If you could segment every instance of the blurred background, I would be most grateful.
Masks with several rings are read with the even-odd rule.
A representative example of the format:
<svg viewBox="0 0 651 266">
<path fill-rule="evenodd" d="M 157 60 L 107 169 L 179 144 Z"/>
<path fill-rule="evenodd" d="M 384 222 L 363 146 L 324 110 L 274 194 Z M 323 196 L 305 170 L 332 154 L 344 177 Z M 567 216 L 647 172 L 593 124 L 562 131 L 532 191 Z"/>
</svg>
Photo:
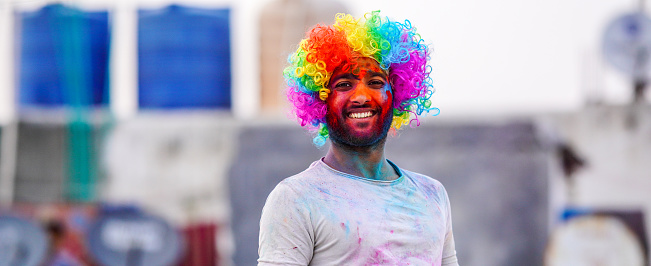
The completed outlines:
<svg viewBox="0 0 651 266">
<path fill-rule="evenodd" d="M 479 1 L 249 0 L 96 0 L 90 1 L 0 0 L 0 259 L 0 265 L 252 265 L 256 264 L 259 217 L 267 195 L 280 180 L 299 172 L 326 153 L 327 146 L 319 150 L 311 144 L 311 136 L 290 118 L 284 98 L 282 72 L 286 59 L 310 27 L 318 23 L 332 24 L 335 13 L 346 12 L 358 17 L 375 9 L 396 20 L 409 20 L 433 49 L 434 105 L 442 110 L 438 117 L 422 117 L 420 127 L 405 129 L 387 142 L 387 156 L 401 167 L 435 177 L 445 185 L 451 199 L 454 231 L 460 265 L 649 265 L 651 194 L 651 97 L 645 92 L 650 71 L 651 26 L 645 1 L 585 0 L 518 1 L 514 0 Z"/>
</svg>

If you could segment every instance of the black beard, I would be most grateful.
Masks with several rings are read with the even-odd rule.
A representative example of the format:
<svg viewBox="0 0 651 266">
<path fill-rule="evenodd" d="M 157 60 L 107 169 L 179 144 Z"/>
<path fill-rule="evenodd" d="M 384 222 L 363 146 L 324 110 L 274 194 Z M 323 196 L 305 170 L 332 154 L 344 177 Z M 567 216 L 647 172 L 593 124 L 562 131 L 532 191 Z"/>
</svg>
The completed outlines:
<svg viewBox="0 0 651 266">
<path fill-rule="evenodd" d="M 393 114 L 392 110 L 390 110 L 382 123 L 381 131 L 379 135 L 374 137 L 368 138 L 357 138 L 353 136 L 346 131 L 341 123 L 333 126 L 335 122 L 330 120 L 326 114 L 326 125 L 327 123 L 329 137 L 330 137 L 332 142 L 340 145 L 354 147 L 367 147 L 374 146 L 378 144 L 385 140 L 388 134 L 388 130 L 390 129 L 393 118 Z"/>
</svg>

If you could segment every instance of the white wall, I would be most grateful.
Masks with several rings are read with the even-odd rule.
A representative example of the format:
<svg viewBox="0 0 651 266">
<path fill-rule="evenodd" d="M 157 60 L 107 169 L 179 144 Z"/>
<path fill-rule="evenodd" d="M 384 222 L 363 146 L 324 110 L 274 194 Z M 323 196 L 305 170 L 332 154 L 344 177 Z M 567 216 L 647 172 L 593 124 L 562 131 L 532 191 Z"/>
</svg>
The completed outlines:
<svg viewBox="0 0 651 266">
<path fill-rule="evenodd" d="M 651 195 L 648 190 L 651 186 L 651 137 L 651 105 L 637 106 L 635 111 L 630 107 L 593 106 L 572 114 L 548 117 L 560 136 L 571 145 L 574 150 L 587 164 L 573 176 L 574 183 L 570 187 L 559 173 L 549 176 L 552 183 L 552 191 L 550 195 L 554 211 L 553 218 L 557 220 L 560 211 L 566 206 L 602 210 L 622 210 L 641 211 L 644 215 L 647 239 L 651 239 Z"/>
<path fill-rule="evenodd" d="M 521 114 L 575 110 L 582 107 L 587 89 L 595 95 L 602 95 L 604 102 L 623 103 L 630 99 L 631 93 L 627 79 L 601 62 L 600 55 L 601 36 L 607 22 L 617 15 L 636 8 L 637 1 L 604 0 L 600 1 L 575 0 L 529 1 L 505 0 L 464 2 L 436 0 L 373 1 L 349 0 L 345 2 L 357 17 L 369 10 L 378 10 L 395 19 L 410 19 L 426 40 L 430 40 L 434 49 L 433 60 L 435 86 L 437 90 L 434 104 L 442 110 L 442 116 L 447 117 Z M 257 115 L 259 99 L 257 21 L 261 8 L 268 0 L 177 0 L 139 0 L 130 7 L 160 7 L 172 3 L 210 7 L 232 6 L 232 19 L 234 111 L 238 117 L 249 118 Z M 99 1 L 66 1 L 87 8 L 114 8 L 129 1 L 125 0 L 117 1 L 103 0 Z M 11 86 L 8 80 L 2 78 L 0 86 L 0 100 L 4 108 L 0 108 L 0 118 L 11 116 L 6 104 Z M 20 10 L 38 8 L 48 1 L 20 1 L 4 0 L 6 4 Z M 116 105 L 126 109 L 125 114 L 129 114 L 131 95 L 124 99 L 125 103 Z M 9 66 L 4 59 L 0 71 L 4 78 L 9 72 Z M 7 48 L 11 38 L 1 38 L 0 51 Z M 6 29 L 8 19 L 2 19 L 0 29 Z M 135 67 L 129 71 L 135 73 Z"/>
<path fill-rule="evenodd" d="M 463 115 L 504 114 L 575 110 L 583 105 L 586 83 L 598 83 L 607 101 L 615 103 L 627 102 L 630 96 L 629 84 L 622 76 L 600 62 L 600 46 L 602 33 L 609 20 L 622 12 L 634 10 L 638 1 L 584 1 L 580 0 L 564 1 L 557 0 L 542 1 L 497 0 L 493 1 L 401 1 L 398 6 L 395 1 L 378 1 L 372 6 L 357 0 L 355 10 L 380 8 L 396 18 L 409 18 L 425 38 L 432 38 L 434 51 L 433 61 L 435 85 L 438 99 L 434 102 L 442 109 L 442 115 Z M 599 69 L 604 76 L 584 75 L 585 69 L 590 67 Z"/>
</svg>

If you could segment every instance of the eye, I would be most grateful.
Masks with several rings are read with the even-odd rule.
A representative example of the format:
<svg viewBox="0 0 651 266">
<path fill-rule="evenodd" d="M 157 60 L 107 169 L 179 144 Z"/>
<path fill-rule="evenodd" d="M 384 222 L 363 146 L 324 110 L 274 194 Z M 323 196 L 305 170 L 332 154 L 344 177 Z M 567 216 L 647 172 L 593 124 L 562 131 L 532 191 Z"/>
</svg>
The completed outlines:
<svg viewBox="0 0 651 266">
<path fill-rule="evenodd" d="M 340 88 L 345 89 L 343 88 L 348 88 L 352 87 L 352 86 L 351 82 L 346 81 L 343 81 L 336 83 L 334 87 L 335 88 Z"/>
<path fill-rule="evenodd" d="M 374 80 L 370 80 L 368 84 L 370 87 L 377 88 L 382 88 L 385 84 L 386 83 L 382 80 L 378 79 L 372 79 Z"/>
</svg>

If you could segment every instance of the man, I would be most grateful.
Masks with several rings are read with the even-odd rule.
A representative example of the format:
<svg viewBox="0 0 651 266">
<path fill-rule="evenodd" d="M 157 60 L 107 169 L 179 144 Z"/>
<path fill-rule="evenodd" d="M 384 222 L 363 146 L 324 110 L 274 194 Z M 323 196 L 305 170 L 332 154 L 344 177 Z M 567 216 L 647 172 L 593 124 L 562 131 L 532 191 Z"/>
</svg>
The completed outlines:
<svg viewBox="0 0 651 266">
<path fill-rule="evenodd" d="M 297 52 L 290 57 L 290 65 L 284 72 L 289 85 L 288 97 L 302 126 L 318 132 L 314 142 L 319 147 L 330 137 L 331 145 L 325 157 L 311 164 L 308 169 L 284 180 L 271 192 L 264 207 L 260 224 L 259 265 L 458 265 L 453 237 L 448 196 L 442 184 L 429 177 L 402 169 L 385 158 L 384 147 L 389 130 L 396 130 L 413 120 L 418 124 L 417 115 L 432 110 L 429 99 L 433 93 L 428 64 L 429 50 L 409 23 L 394 22 L 380 16 L 379 11 L 366 14 L 363 19 L 355 19 L 349 15 L 337 14 L 334 26 L 315 26 L 300 44 Z"/>
</svg>

